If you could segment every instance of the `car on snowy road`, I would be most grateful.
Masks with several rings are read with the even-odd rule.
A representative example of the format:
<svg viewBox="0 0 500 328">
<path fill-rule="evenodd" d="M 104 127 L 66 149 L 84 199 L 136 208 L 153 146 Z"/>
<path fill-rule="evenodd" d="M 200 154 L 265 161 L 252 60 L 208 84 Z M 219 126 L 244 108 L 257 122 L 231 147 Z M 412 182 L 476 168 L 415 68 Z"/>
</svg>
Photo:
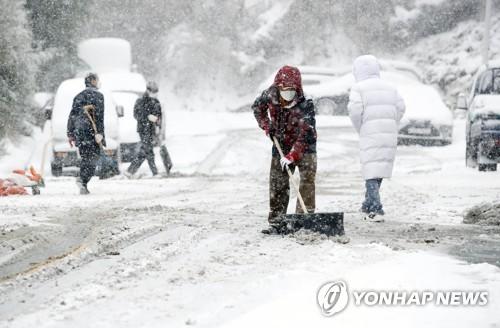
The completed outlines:
<svg viewBox="0 0 500 328">
<path fill-rule="evenodd" d="M 69 145 L 67 135 L 67 122 L 71 110 L 74 97 L 79 93 L 84 90 L 84 78 L 76 78 L 63 81 L 57 90 L 54 100 L 54 104 L 52 112 L 52 152 L 51 171 L 53 176 L 60 176 L 64 174 L 66 169 L 73 171 L 80 165 L 80 158 L 76 148 Z M 101 88 L 99 91 L 104 95 L 104 106 L 105 110 L 104 119 L 105 124 L 106 146 L 105 153 L 119 161 L 119 133 L 118 108 L 110 91 Z"/>
<path fill-rule="evenodd" d="M 452 143 L 453 121 L 453 114 L 445 104 L 437 90 L 433 87 L 421 82 L 421 73 L 416 67 L 405 62 L 390 60 L 380 60 L 382 76 L 397 87 L 406 103 L 407 109 L 401 123 L 398 139 L 402 144 L 417 143 L 426 145 L 441 144 L 445 145 Z M 341 66 L 334 69 L 314 66 L 298 66 L 302 74 L 303 87 L 305 95 L 313 100 L 317 114 L 343 116 L 348 115 L 347 104 L 348 106 L 350 88 L 355 82 L 352 73 L 352 66 Z M 274 78 L 273 74 L 259 85 L 259 91 L 263 90 L 271 85 Z M 235 111 L 251 111 L 251 104 L 247 103 L 238 107 Z"/>
<path fill-rule="evenodd" d="M 469 95 L 468 100 L 464 94 L 459 95 L 457 103 L 457 108 L 467 110 L 466 121 L 466 166 L 471 167 L 478 167 L 479 171 L 497 171 L 497 165 L 500 161 L 500 62 L 495 63 L 490 63 L 489 67 L 482 66 L 475 75 Z"/>
<path fill-rule="evenodd" d="M 309 66 L 306 65 L 302 66 L 297 66 L 301 73 L 302 83 L 305 94 L 310 89 L 332 80 L 352 70 L 343 65 L 340 69 L 335 69 L 317 66 Z M 253 101 L 256 97 L 250 96 L 243 98 L 234 108 L 230 108 L 230 111 L 235 112 L 243 112 L 250 111 Z M 258 85 L 255 96 L 271 86 L 275 77 L 275 72 Z"/>
<path fill-rule="evenodd" d="M 437 90 L 433 87 L 420 82 L 418 71 L 413 71 L 409 65 L 402 66 L 402 64 L 394 65 L 394 63 L 381 61 L 381 74 L 382 78 L 396 86 L 406 103 L 406 112 L 400 124 L 398 139 L 401 144 L 417 143 L 425 145 L 448 144 L 452 143 L 453 121 L 453 114 L 445 104 Z M 321 114 L 340 115 L 348 115 L 347 108 L 350 90 L 355 81 L 352 73 L 348 73 L 331 81 L 305 90 L 306 95 L 312 98 L 315 104 L 317 112 Z"/>
</svg>

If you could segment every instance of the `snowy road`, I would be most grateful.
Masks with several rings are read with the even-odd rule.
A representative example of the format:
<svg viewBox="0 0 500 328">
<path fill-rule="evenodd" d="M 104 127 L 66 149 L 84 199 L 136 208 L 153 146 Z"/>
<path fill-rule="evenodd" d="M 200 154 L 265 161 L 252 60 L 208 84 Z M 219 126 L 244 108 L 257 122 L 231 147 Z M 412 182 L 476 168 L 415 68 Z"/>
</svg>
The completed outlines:
<svg viewBox="0 0 500 328">
<path fill-rule="evenodd" d="M 48 179 L 43 195 L 34 198 L 18 197 L 0 199 L 0 327 L 140 327 L 224 327 L 265 326 L 282 327 L 357 326 L 411 327 L 416 326 L 469 327 L 473 324 L 491 327 L 500 325 L 500 237 L 500 227 L 464 226 L 461 222 L 464 210 L 480 202 L 500 199 L 500 175 L 496 172 L 480 173 L 463 167 L 463 122 L 457 120 L 456 139 L 451 146 L 426 148 L 418 146 L 400 147 L 394 179 L 383 183 L 382 196 L 387 214 L 385 223 L 370 225 L 363 222 L 358 211 L 363 191 L 357 155 L 357 137 L 346 123 L 319 128 L 317 197 L 318 211 L 345 211 L 345 231 L 352 242 L 344 246 L 319 235 L 305 233 L 284 237 L 261 235 L 268 208 L 267 189 L 270 142 L 253 128 L 171 138 L 171 152 L 180 173 L 169 179 L 157 179 L 93 181 L 89 187 L 92 193 L 89 197 L 79 197 L 72 178 Z M 352 306 L 336 318 L 323 318 L 316 307 L 316 290 L 324 281 L 342 278 L 356 288 L 418 290 L 489 290 L 490 305 L 480 308 L 413 307 L 409 308 L 361 308 Z M 388 310 L 392 320 L 387 323 Z"/>
</svg>

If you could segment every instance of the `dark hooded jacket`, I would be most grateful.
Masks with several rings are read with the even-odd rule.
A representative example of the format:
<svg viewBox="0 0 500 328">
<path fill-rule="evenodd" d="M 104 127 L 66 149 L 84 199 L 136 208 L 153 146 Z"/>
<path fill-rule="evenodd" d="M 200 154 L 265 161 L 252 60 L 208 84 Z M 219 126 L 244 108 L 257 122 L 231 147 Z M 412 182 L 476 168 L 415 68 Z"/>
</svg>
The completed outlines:
<svg viewBox="0 0 500 328">
<path fill-rule="evenodd" d="M 278 71 L 273 85 L 263 92 L 255 101 L 252 107 L 254 114 L 259 126 L 267 133 L 271 132 L 278 140 L 287 158 L 294 161 L 300 160 L 305 153 L 316 153 L 316 140 L 317 138 L 314 106 L 312 100 L 305 98 L 303 93 L 300 72 L 297 68 L 289 66 L 285 66 Z M 293 87 L 297 92 L 294 100 L 286 108 L 280 103 L 279 86 L 286 87 Z M 279 156 L 278 152 L 275 146 L 273 146 L 273 156 Z"/>
<path fill-rule="evenodd" d="M 149 96 L 146 91 L 143 96 L 136 101 L 134 108 L 134 116 L 137 121 L 137 131 L 141 137 L 141 141 L 151 143 L 154 141 L 155 135 L 155 130 L 156 126 L 160 126 L 162 117 L 161 105 L 158 99 Z M 149 121 L 148 116 L 150 114 L 158 117 L 158 121 L 156 123 Z"/>
<path fill-rule="evenodd" d="M 95 138 L 96 133 L 93 128 L 92 124 L 85 112 L 84 106 L 92 105 L 93 109 L 89 110 L 89 113 L 95 122 L 98 134 L 101 134 L 104 138 L 102 142 L 103 146 L 105 146 L 104 121 L 104 95 L 94 87 L 87 87 L 74 98 L 72 108 L 68 119 L 67 128 L 67 136 L 75 140 L 77 147 L 84 146 L 97 145 Z"/>
</svg>

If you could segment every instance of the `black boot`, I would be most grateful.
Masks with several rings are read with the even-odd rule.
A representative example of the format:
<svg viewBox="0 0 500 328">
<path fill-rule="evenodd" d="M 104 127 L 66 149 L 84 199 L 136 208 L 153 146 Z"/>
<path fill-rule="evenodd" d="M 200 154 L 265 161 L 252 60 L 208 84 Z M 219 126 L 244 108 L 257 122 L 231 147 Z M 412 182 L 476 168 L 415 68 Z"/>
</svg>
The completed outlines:
<svg viewBox="0 0 500 328">
<path fill-rule="evenodd" d="M 85 185 L 80 178 L 77 178 L 76 183 L 79 189 L 80 195 L 86 195 L 90 193 L 87 187 L 87 186 L 86 182 Z"/>
</svg>

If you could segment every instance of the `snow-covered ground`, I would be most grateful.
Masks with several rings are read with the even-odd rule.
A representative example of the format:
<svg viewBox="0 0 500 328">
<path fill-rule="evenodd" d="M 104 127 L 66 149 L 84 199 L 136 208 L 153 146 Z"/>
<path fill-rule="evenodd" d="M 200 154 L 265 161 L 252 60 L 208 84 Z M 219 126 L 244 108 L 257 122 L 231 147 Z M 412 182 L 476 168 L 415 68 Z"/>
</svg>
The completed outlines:
<svg viewBox="0 0 500 328">
<path fill-rule="evenodd" d="M 454 144 L 443 147 L 408 146 L 399 148 L 394 177 L 382 184 L 382 196 L 387 214 L 385 223 L 372 225 L 362 222 L 358 209 L 363 195 L 363 183 L 359 171 L 356 134 L 345 117 L 318 117 L 319 132 L 317 194 L 318 212 L 345 211 L 345 230 L 352 242 L 340 245 L 335 239 L 305 232 L 283 237 L 261 235 L 260 229 L 265 227 L 268 208 L 268 171 L 271 143 L 258 129 L 251 113 L 167 112 L 168 128 L 167 143 L 175 165 L 173 177 L 164 179 L 148 178 L 146 164 L 141 169 L 146 178 L 131 181 L 120 177 L 105 181 L 93 180 L 89 186 L 91 193 L 88 197 L 78 196 L 73 178 L 47 178 L 47 186 L 39 197 L 13 197 L 0 199 L 0 327 L 247 327 L 367 327 L 496 327 L 500 325 L 500 228 L 461 224 L 463 211 L 477 203 L 500 198 L 499 172 L 480 172 L 464 167 L 464 120 L 455 120 Z M 343 278 L 351 289 L 392 290 L 485 290 L 489 292 L 489 304 L 484 307 L 356 307 L 353 303 L 343 312 L 331 318 L 322 317 L 316 303 L 316 291 L 324 282 Z"/>
</svg>

